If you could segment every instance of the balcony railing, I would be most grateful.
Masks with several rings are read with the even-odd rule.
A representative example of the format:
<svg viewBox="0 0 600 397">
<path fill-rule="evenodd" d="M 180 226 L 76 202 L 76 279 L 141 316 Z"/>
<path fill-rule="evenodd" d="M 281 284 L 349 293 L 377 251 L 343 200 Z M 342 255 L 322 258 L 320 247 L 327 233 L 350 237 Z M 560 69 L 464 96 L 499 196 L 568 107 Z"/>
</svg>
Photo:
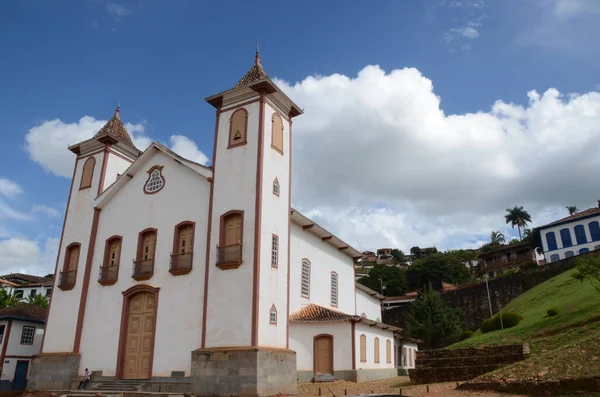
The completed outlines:
<svg viewBox="0 0 600 397">
<path fill-rule="evenodd" d="M 169 271 L 175 275 L 188 274 L 192 269 L 193 257 L 193 253 L 188 253 L 171 254 L 171 262 Z"/>
<path fill-rule="evenodd" d="M 216 265 L 222 269 L 226 269 L 237 268 L 242 262 L 242 244 L 232 244 L 234 245 L 220 246 L 217 247 L 217 261 Z"/>
<path fill-rule="evenodd" d="M 133 263 L 134 264 L 132 277 L 138 281 L 142 280 L 146 280 L 152 277 L 154 270 L 154 259 L 147 259 L 145 260 L 134 260 Z"/>
<path fill-rule="evenodd" d="M 509 259 L 505 257 L 495 260 L 486 260 L 484 263 L 484 268 L 487 269 L 496 268 L 500 268 L 505 266 L 518 264 L 522 262 L 533 261 L 533 256 L 530 254 L 522 254 L 520 255 L 514 256 Z"/>
<path fill-rule="evenodd" d="M 76 278 L 76 271 L 64 271 L 60 273 L 59 283 L 58 287 L 62 290 L 71 290 L 75 286 Z"/>
<path fill-rule="evenodd" d="M 111 285 L 115 284 L 118 278 L 118 274 L 119 266 L 117 265 L 110 265 L 108 266 L 101 266 L 99 276 L 98 282 L 103 285 Z"/>
</svg>

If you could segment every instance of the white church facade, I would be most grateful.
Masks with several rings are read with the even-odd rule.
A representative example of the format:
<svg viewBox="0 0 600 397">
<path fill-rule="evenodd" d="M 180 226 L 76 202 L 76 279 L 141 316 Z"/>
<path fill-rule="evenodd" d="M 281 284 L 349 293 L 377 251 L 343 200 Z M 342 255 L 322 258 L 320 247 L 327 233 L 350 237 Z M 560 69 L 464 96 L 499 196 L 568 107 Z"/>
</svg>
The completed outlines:
<svg viewBox="0 0 600 397">
<path fill-rule="evenodd" d="M 93 380 L 134 379 L 152 382 L 179 382 L 182 389 L 199 395 L 268 395 L 296 393 L 296 382 L 338 379 L 361 381 L 396 376 L 403 363 L 398 328 L 381 323 L 380 294 L 355 284 L 354 260 L 362 254 L 291 207 L 292 119 L 303 112 L 266 76 L 258 52 L 253 66 L 234 88 L 205 99 L 217 109 L 211 168 L 183 158 L 155 141 L 143 153 L 134 146 L 120 119 L 119 110 L 93 138 L 69 147 L 76 157 L 57 261 L 55 283 L 41 353 L 33 362 L 28 388 L 40 390 L 68 390 L 86 368 L 93 372 Z"/>
</svg>

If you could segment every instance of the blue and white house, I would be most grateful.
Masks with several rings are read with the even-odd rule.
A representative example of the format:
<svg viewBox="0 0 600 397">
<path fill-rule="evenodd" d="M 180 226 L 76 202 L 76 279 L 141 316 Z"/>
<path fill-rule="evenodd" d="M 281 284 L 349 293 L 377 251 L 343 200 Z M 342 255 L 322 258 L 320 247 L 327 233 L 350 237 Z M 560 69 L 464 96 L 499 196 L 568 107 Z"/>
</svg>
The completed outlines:
<svg viewBox="0 0 600 397">
<path fill-rule="evenodd" d="M 591 252 L 589 251 L 600 249 L 600 208 L 591 208 L 537 228 L 539 230 L 542 247 L 547 263 L 553 262 L 570 257 Z"/>
</svg>

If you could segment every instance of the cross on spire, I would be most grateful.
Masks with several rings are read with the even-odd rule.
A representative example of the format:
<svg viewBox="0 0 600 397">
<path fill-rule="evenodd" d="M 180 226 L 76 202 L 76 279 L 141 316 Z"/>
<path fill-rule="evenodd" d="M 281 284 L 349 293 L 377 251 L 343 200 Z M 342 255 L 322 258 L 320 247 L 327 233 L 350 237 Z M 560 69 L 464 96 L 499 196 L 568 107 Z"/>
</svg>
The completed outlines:
<svg viewBox="0 0 600 397">
<path fill-rule="evenodd" d="M 255 61 L 255 65 L 260 65 L 261 63 L 260 57 L 259 42 L 257 37 L 256 42 L 256 48 Z"/>
</svg>

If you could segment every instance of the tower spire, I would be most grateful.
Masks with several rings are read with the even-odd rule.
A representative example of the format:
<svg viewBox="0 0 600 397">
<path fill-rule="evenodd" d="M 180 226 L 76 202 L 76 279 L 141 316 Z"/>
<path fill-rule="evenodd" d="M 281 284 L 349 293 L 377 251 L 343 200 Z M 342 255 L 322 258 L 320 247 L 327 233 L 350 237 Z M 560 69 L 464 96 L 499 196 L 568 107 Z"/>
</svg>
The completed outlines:
<svg viewBox="0 0 600 397">
<path fill-rule="evenodd" d="M 114 116 L 116 119 L 120 119 L 120 100 L 118 100 L 118 104 L 115 110 L 115 112 Z"/>
<path fill-rule="evenodd" d="M 256 42 L 256 48 L 255 61 L 255 65 L 260 65 L 261 63 L 260 57 L 259 42 L 257 37 Z"/>
</svg>

